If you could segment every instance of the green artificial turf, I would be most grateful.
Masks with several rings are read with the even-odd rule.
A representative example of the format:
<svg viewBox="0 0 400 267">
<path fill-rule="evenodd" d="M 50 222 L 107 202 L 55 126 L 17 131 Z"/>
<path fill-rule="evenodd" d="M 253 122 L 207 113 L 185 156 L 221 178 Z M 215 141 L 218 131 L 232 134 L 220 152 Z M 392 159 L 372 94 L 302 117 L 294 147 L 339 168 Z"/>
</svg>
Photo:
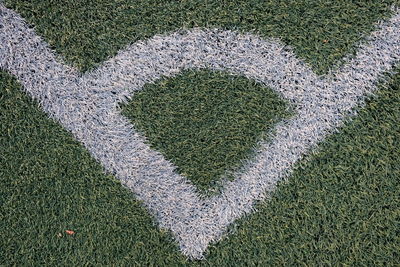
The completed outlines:
<svg viewBox="0 0 400 267">
<path fill-rule="evenodd" d="M 268 132 L 276 122 L 284 118 L 288 118 L 290 113 L 288 104 L 270 89 L 262 86 L 247 78 L 234 76 L 224 72 L 217 72 L 206 70 L 195 71 L 189 70 L 173 78 L 163 79 L 156 83 L 146 85 L 143 90 L 135 94 L 132 100 L 123 106 L 123 114 L 132 120 L 133 124 L 146 136 L 152 148 L 162 152 L 165 157 L 173 162 L 178 168 L 179 173 L 189 178 L 201 192 L 208 193 L 216 189 L 221 176 L 226 172 L 242 166 L 242 161 L 249 158 L 258 141 L 265 140 Z"/>
<path fill-rule="evenodd" d="M 264 37 L 276 37 L 294 47 L 297 55 L 303 58 L 319 73 L 324 73 L 336 62 L 349 52 L 362 33 L 371 30 L 373 23 L 386 15 L 390 5 L 399 0 L 290 0 L 286 1 L 268 0 L 235 0 L 231 1 L 211 0 L 150 0 L 69 0 L 65 1 L 53 0 L 4 0 L 6 4 L 20 13 L 30 22 L 34 24 L 38 33 L 44 37 L 58 53 L 62 54 L 68 61 L 82 70 L 90 69 L 114 54 L 129 43 L 181 28 L 204 27 L 213 27 L 237 30 L 244 32 L 252 31 Z"/>
<path fill-rule="evenodd" d="M 257 205 L 257 212 L 243 218 L 230 227 L 228 235 L 220 242 L 211 246 L 204 261 L 189 262 L 181 254 L 169 233 L 158 229 L 154 221 L 140 203 L 112 176 L 104 174 L 103 169 L 75 139 L 59 125 L 43 114 L 37 104 L 24 94 L 14 79 L 2 72 L 0 80 L 0 265 L 42 266 L 67 265 L 161 266 L 198 265 L 212 266 L 303 265 L 352 265 L 393 266 L 400 262 L 400 140 L 400 74 L 390 86 L 384 88 L 361 109 L 360 114 L 338 132 L 324 141 L 317 153 L 300 162 L 288 182 L 281 184 L 270 200 Z M 122 0 L 72 1 L 38 0 L 34 1 L 6 0 L 8 6 L 16 8 L 67 61 L 83 70 L 93 68 L 130 42 L 184 26 L 215 26 L 243 31 L 253 30 L 264 36 L 274 36 L 293 46 L 298 56 L 304 59 L 319 73 L 325 73 L 344 55 L 352 51 L 357 40 L 372 29 L 372 23 L 388 14 L 388 7 L 393 1 L 204 1 L 126 1 Z M 154 96 L 144 90 L 141 101 L 151 101 L 144 96 Z M 70 237 L 64 230 L 73 230 L 77 233 Z M 194 86 L 191 82 L 186 88 L 190 93 Z M 148 117 L 153 110 L 141 115 Z"/>
</svg>

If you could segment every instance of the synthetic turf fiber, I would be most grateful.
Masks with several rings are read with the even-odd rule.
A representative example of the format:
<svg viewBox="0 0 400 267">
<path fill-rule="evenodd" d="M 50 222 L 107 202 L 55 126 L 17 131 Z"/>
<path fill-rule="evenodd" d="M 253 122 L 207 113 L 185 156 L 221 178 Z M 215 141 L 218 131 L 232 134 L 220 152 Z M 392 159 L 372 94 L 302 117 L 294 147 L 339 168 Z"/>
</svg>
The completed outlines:
<svg viewBox="0 0 400 267">
<path fill-rule="evenodd" d="M 155 220 L 135 197 L 114 176 L 107 174 L 104 169 L 72 135 L 42 111 L 38 103 L 27 96 L 16 79 L 2 70 L 0 75 L 0 265 L 68 266 L 103 265 L 177 266 L 182 265 L 224 266 L 281 265 L 356 265 L 393 266 L 400 262 L 400 125 L 400 76 L 397 68 L 390 82 L 379 86 L 380 91 L 368 98 L 365 106 L 357 108 L 358 114 L 321 143 L 318 149 L 297 164 L 293 173 L 287 181 L 281 182 L 270 198 L 257 204 L 255 212 L 240 219 L 230 226 L 228 232 L 220 242 L 210 245 L 203 261 L 190 260 L 183 256 L 171 233 L 159 229 Z M 128 1 L 124 0 L 38 1 L 6 1 L 7 6 L 21 14 L 67 63 L 85 71 L 92 70 L 130 43 L 149 38 L 158 33 L 172 32 L 182 27 L 215 27 L 256 33 L 264 38 L 275 37 L 294 47 L 296 55 L 310 65 L 317 74 L 325 74 L 341 65 L 342 57 L 355 52 L 355 44 L 372 31 L 375 22 L 389 17 L 390 6 L 399 1 L 222 1 Z M 203 170 L 205 179 L 196 184 L 204 191 L 214 182 L 209 178 L 235 167 L 266 129 L 289 114 L 287 106 L 271 91 L 242 76 L 231 76 L 223 72 L 189 71 L 175 77 L 160 80 L 136 94 L 123 109 L 154 146 L 183 168 L 181 172 L 190 177 Z M 195 120 L 208 122 L 215 112 L 235 126 L 227 132 L 227 125 L 218 125 L 214 133 L 212 123 L 206 135 L 212 138 L 194 149 L 176 145 L 177 140 L 183 144 L 197 130 L 187 128 Z M 208 111 L 187 116 L 197 104 Z M 177 101 L 183 109 L 177 118 L 172 106 Z M 220 160 L 224 153 L 234 153 L 231 161 Z M 226 114 L 215 106 L 222 102 L 228 105 Z M 222 90 L 225 94 L 213 97 L 211 88 Z M 222 168 L 206 170 L 205 166 L 218 163 Z M 229 89 L 240 87 L 239 97 Z M 223 143 L 232 135 L 237 142 Z M 75 231 L 74 235 L 66 234 L 66 229 Z M 175 127 L 178 121 L 182 122 L 181 129 Z M 200 165 L 196 158 L 205 159 Z M 212 148 L 216 142 L 220 150 Z M 188 135 L 178 135 L 186 130 Z M 197 93 L 201 85 L 204 91 Z"/>
</svg>

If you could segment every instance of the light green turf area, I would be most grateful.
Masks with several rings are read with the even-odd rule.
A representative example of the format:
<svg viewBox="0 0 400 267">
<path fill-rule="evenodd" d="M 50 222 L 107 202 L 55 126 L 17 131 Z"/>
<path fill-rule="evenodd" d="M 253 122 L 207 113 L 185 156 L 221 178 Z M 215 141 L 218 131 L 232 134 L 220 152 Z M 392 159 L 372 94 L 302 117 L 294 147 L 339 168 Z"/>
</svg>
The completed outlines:
<svg viewBox="0 0 400 267">
<path fill-rule="evenodd" d="M 178 172 L 187 177 L 204 193 L 217 192 L 219 179 L 225 172 L 242 166 L 242 161 L 249 158 L 258 141 L 264 140 L 268 137 L 265 133 L 269 132 L 274 124 L 284 118 L 288 118 L 290 113 L 288 104 L 273 91 L 256 83 L 255 81 L 221 72 L 215 72 L 207 70 L 195 71 L 191 70 L 169 79 L 164 79 L 154 84 L 148 84 L 143 90 L 136 94 L 130 102 L 123 106 L 123 114 L 131 119 L 136 128 L 140 130 L 150 143 L 151 147 L 161 152 L 178 167 Z"/>
<path fill-rule="evenodd" d="M 170 234 L 159 230 L 140 203 L 111 176 L 105 175 L 101 167 L 62 127 L 48 119 L 40 110 L 36 103 L 28 98 L 9 75 L 0 74 L 0 265 L 121 265 L 182 265 L 187 261 L 180 253 Z M 191 263 L 195 265 L 211 265 L 304 264 L 393 265 L 399 261 L 400 231 L 400 75 L 390 86 L 384 89 L 361 110 L 360 114 L 341 131 L 326 140 L 317 154 L 309 156 L 309 161 L 302 161 L 287 183 L 280 186 L 270 201 L 257 205 L 259 211 L 243 219 L 230 228 L 228 236 L 209 250 L 205 261 Z M 192 1 L 115 1 L 18 1 L 4 1 L 22 13 L 67 61 L 83 70 L 92 68 L 130 42 L 184 26 L 215 26 L 245 31 L 252 29 L 264 36 L 275 36 L 294 46 L 297 54 L 306 60 L 319 73 L 325 72 L 341 57 L 350 51 L 362 33 L 368 33 L 374 21 L 385 16 L 390 1 L 223 1 Z M 150 89 L 139 98 L 133 100 L 139 102 L 152 95 Z M 67 236 L 63 231 L 69 229 L 76 231 L 76 236 Z M 185 92 L 190 92 L 194 84 L 188 84 Z"/>
</svg>

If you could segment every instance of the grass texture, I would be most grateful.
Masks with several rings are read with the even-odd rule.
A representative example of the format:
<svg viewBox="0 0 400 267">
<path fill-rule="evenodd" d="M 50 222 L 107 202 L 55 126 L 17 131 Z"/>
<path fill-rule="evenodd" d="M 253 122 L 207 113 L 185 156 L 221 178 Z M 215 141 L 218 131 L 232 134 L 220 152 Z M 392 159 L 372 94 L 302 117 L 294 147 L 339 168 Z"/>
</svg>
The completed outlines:
<svg viewBox="0 0 400 267">
<path fill-rule="evenodd" d="M 67 265 L 162 266 L 203 265 L 207 266 L 308 265 L 359 265 L 390 266 L 400 262 L 400 179 L 400 75 L 368 101 L 365 107 L 337 133 L 326 139 L 317 152 L 297 164 L 296 170 L 287 182 L 282 182 L 270 200 L 257 204 L 257 212 L 242 219 L 230 227 L 228 235 L 220 242 L 211 246 L 204 261 L 188 262 L 181 254 L 169 233 L 158 229 L 153 220 L 139 202 L 113 177 L 104 173 L 103 169 L 71 135 L 42 112 L 36 103 L 23 93 L 15 79 L 1 71 L 0 83 L 0 265 L 23 265 L 40 266 Z M 354 43 L 371 29 L 373 22 L 385 16 L 392 1 L 192 1 L 126 1 L 122 0 L 40 1 L 17 1 L 4 1 L 22 14 L 51 45 L 71 64 L 83 70 L 92 69 L 130 42 L 182 27 L 202 26 L 235 29 L 245 32 L 253 30 L 265 37 L 270 36 L 278 37 L 295 48 L 296 54 L 310 64 L 317 73 L 324 73 L 335 65 L 342 56 L 353 51 Z M 172 114 L 160 114 L 156 104 L 147 110 L 137 110 L 139 103 L 151 103 L 153 96 L 163 100 L 164 110 L 181 97 L 182 107 L 197 98 L 196 105 L 212 105 L 208 97 L 213 86 L 231 88 L 238 85 L 247 89 L 240 92 L 241 97 L 233 97 L 231 90 L 224 91 L 232 101 L 227 109 L 235 111 L 234 104 L 244 109 L 247 93 L 251 99 L 250 105 L 260 105 L 261 94 L 252 82 L 239 77 L 231 78 L 222 73 L 188 72 L 178 77 L 150 85 L 126 107 L 128 113 L 144 116 L 135 123 L 150 123 L 143 130 L 151 141 L 161 137 L 155 133 L 163 126 L 170 142 L 176 142 L 174 129 L 165 118 L 173 118 Z M 246 126 L 258 113 L 243 110 L 244 114 L 226 113 L 227 119 Z M 281 118 L 284 105 L 270 103 L 260 110 L 273 118 Z M 195 94 L 195 87 L 208 83 L 203 94 Z M 162 88 L 174 89 L 156 97 L 153 92 Z M 206 112 L 199 115 L 199 120 L 209 121 Z M 179 152 L 171 150 L 174 158 L 181 156 Z M 67 229 L 75 231 L 74 235 L 65 234 Z M 212 148 L 213 154 L 208 157 L 220 157 Z M 200 167 L 189 161 L 188 166 Z M 254 140 L 259 135 L 252 131 Z M 198 153 L 192 150 L 183 153 Z"/>
<path fill-rule="evenodd" d="M 135 94 L 132 100 L 123 106 L 123 112 L 143 134 L 148 140 L 152 148 L 161 152 L 178 167 L 178 171 L 192 181 L 201 192 L 208 193 L 216 189 L 221 176 L 235 168 L 240 168 L 243 160 L 249 158 L 253 149 L 258 142 L 266 138 L 266 134 L 276 122 L 284 118 L 288 118 L 290 113 L 288 104 L 273 91 L 260 85 L 253 81 L 246 78 L 233 76 L 227 73 L 204 70 L 198 71 L 191 70 L 183 73 L 171 79 L 165 79 L 153 84 L 149 84 L 141 91 Z"/>
</svg>

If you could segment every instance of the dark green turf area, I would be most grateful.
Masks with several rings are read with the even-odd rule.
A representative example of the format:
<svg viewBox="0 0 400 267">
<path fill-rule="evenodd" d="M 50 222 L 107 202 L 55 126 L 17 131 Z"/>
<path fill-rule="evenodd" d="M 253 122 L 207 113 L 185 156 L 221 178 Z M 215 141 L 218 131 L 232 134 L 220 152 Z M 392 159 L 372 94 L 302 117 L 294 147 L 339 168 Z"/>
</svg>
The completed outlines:
<svg viewBox="0 0 400 267">
<path fill-rule="evenodd" d="M 159 230 L 141 204 L 110 175 L 105 175 L 102 168 L 71 135 L 41 112 L 37 104 L 23 93 L 13 78 L 4 73 L 0 73 L 0 265 L 15 265 L 48 266 L 112 265 L 173 266 L 189 264 L 181 254 L 169 233 Z M 400 262 L 400 83 L 400 74 L 395 81 L 372 98 L 358 116 L 338 133 L 325 140 L 318 153 L 310 156 L 308 161 L 302 161 L 287 183 L 281 184 L 271 200 L 257 205 L 259 211 L 243 219 L 230 228 L 230 234 L 219 243 L 211 246 L 205 261 L 189 263 L 195 265 L 227 266 L 288 265 L 356 265 L 391 266 Z M 8 6 L 16 8 L 67 61 L 83 70 L 91 69 L 130 42 L 182 27 L 203 26 L 236 29 L 241 31 L 254 30 L 264 36 L 274 36 L 293 46 L 297 54 L 308 62 L 318 73 L 324 73 L 344 55 L 353 49 L 354 42 L 371 29 L 374 21 L 387 15 L 387 8 L 393 1 L 313 1 L 309 0 L 289 1 L 131 1 L 119 0 L 75 1 L 37 0 L 33 1 L 5 0 Z M 154 85 L 133 102 L 151 103 L 152 91 Z M 165 93 L 166 105 L 175 101 L 176 96 Z M 184 92 L 193 92 L 195 83 L 189 83 Z M 147 110 L 142 116 L 152 116 L 157 111 Z M 70 229 L 77 233 L 69 237 L 64 231 Z M 179 79 L 166 82 L 179 85 Z M 239 78 L 239 82 L 250 83 Z M 224 85 L 230 81 L 219 81 Z"/>
<path fill-rule="evenodd" d="M 135 94 L 132 100 L 123 106 L 123 114 L 131 119 L 133 123 L 146 137 L 153 148 L 161 152 L 178 167 L 178 172 L 190 179 L 203 193 L 218 189 L 218 182 L 222 174 L 235 168 L 241 168 L 243 159 L 248 159 L 257 142 L 266 139 L 266 134 L 275 123 L 284 118 L 288 118 L 290 114 L 288 104 L 272 90 L 244 77 L 239 77 L 223 72 L 216 72 L 208 70 L 189 70 L 173 78 L 161 80 L 154 84 L 149 84 L 141 91 Z"/>
<path fill-rule="evenodd" d="M 286 1 L 268 0 L 236 0 L 232 1 L 218 0 L 115 0 L 111 1 L 99 0 L 34 0 L 30 1 L 20 0 L 4 0 L 6 4 L 20 13 L 30 22 L 34 24 L 38 33 L 46 38 L 49 43 L 72 64 L 83 70 L 92 68 L 114 54 L 130 42 L 151 37 L 155 34 L 173 31 L 179 28 L 206 27 L 214 27 L 237 30 L 245 32 L 253 31 L 264 37 L 277 37 L 295 48 L 296 54 L 305 59 L 318 73 L 324 73 L 336 62 L 350 51 L 355 41 L 359 40 L 361 33 L 369 31 L 375 21 L 384 17 L 387 13 L 389 6 L 399 0 L 290 0 Z"/>
</svg>

